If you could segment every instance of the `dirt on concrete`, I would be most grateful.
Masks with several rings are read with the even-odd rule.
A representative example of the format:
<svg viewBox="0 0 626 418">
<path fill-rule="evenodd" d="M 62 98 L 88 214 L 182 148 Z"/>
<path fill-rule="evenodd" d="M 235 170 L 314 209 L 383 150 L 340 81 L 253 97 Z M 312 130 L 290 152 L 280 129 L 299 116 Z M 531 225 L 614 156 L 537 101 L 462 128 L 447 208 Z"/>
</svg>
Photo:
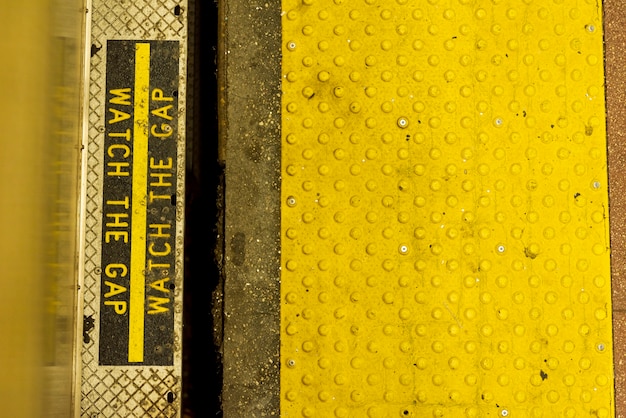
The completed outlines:
<svg viewBox="0 0 626 418">
<path fill-rule="evenodd" d="M 224 217 L 222 278 L 223 282 L 223 372 L 222 409 L 225 417 L 266 417 L 279 415 L 280 277 L 280 99 L 281 61 L 280 0 L 262 2 L 236 1 L 222 1 L 220 13 L 221 32 L 218 50 L 219 108 L 220 138 L 219 155 L 224 167 Z"/>
</svg>

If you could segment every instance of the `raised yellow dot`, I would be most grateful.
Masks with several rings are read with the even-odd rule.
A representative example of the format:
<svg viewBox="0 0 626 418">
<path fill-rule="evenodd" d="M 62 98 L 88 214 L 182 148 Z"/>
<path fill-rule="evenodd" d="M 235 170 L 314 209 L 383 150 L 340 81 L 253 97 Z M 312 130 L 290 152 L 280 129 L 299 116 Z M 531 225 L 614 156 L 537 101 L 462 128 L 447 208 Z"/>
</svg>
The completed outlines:
<svg viewBox="0 0 626 418">
<path fill-rule="evenodd" d="M 496 279 L 496 283 L 498 287 L 503 288 L 507 286 L 508 284 L 508 278 L 505 276 L 498 276 Z"/>
<path fill-rule="evenodd" d="M 349 416 L 349 412 L 347 408 L 339 407 L 335 409 L 334 413 L 336 418 L 345 418 Z"/>
<path fill-rule="evenodd" d="M 356 82 L 360 80 L 360 73 L 359 73 L 355 71 L 350 73 L 349 77 L 351 81 Z"/>
<path fill-rule="evenodd" d="M 604 220 L 604 216 L 602 212 L 598 211 L 594 211 L 591 215 L 591 218 L 593 222 L 598 223 L 602 222 Z"/>
<path fill-rule="evenodd" d="M 368 375 L 367 380 L 368 385 L 373 386 L 380 384 L 381 380 L 382 380 L 380 375 L 375 373 L 371 373 L 373 374 Z"/>
<path fill-rule="evenodd" d="M 571 374 L 566 374 L 563 378 L 563 382 L 566 386 L 570 386 L 570 387 L 574 385 L 576 381 L 576 377 Z"/>
<path fill-rule="evenodd" d="M 480 332 L 483 336 L 488 337 L 492 335 L 493 333 L 493 328 L 491 325 L 487 324 L 486 324 L 481 327 Z"/>
<path fill-rule="evenodd" d="M 558 333 L 559 331 L 558 327 L 554 324 L 551 324 L 546 327 L 546 331 L 547 335 L 551 337 L 555 337 Z"/>
<path fill-rule="evenodd" d="M 546 396 L 548 401 L 551 403 L 557 403 L 560 398 L 560 396 L 558 392 L 553 390 L 551 391 L 549 391 Z"/>
<path fill-rule="evenodd" d="M 605 386 L 608 384 L 609 380 L 607 376 L 602 374 L 601 374 L 597 376 L 595 380 L 598 385 L 601 386 Z"/>
<path fill-rule="evenodd" d="M 432 350 L 436 353 L 440 353 L 443 352 L 444 348 L 444 344 L 440 341 L 434 341 L 431 346 Z"/>
<path fill-rule="evenodd" d="M 458 269 L 460 265 L 459 261 L 458 261 L 454 259 L 450 259 L 452 260 L 448 260 L 446 264 L 447 269 L 452 272 L 458 270 Z"/>
<path fill-rule="evenodd" d="M 587 403 L 591 402 L 592 398 L 591 392 L 584 390 L 581 392 L 580 399 L 581 401 L 585 403 Z"/>
<path fill-rule="evenodd" d="M 531 308 L 531 309 L 529 312 L 529 317 L 533 320 L 537 320 L 541 318 L 542 316 L 542 311 L 538 308 Z"/>
<path fill-rule="evenodd" d="M 543 381 L 541 376 L 536 374 L 531 376 L 530 381 L 531 385 L 532 385 L 536 387 L 540 386 L 542 382 Z"/>
<path fill-rule="evenodd" d="M 464 279 L 464 286 L 467 288 L 471 288 L 475 286 L 477 282 L 477 278 L 476 278 L 473 276 L 466 276 Z"/>
<path fill-rule="evenodd" d="M 501 320 L 505 320 L 509 317 L 509 313 L 508 309 L 504 308 L 500 308 L 496 310 L 496 314 L 497 318 Z"/>
<path fill-rule="evenodd" d="M 350 397 L 354 402 L 361 402 L 364 398 L 364 396 L 362 392 L 358 390 L 355 390 L 351 392 Z"/>
<path fill-rule="evenodd" d="M 472 308 L 469 308 L 465 310 L 464 315 L 466 319 L 471 320 L 475 319 L 477 315 L 477 314 L 476 310 Z"/>
<path fill-rule="evenodd" d="M 470 96 L 472 94 L 472 90 L 470 86 L 465 85 L 460 88 L 460 92 L 459 90 L 461 96 L 466 98 Z"/>
<path fill-rule="evenodd" d="M 606 408 L 602 407 L 597 410 L 597 414 L 598 418 L 605 418 L 609 417 L 609 410 Z"/>
<path fill-rule="evenodd" d="M 446 236 L 450 239 L 456 239 L 459 235 L 459 231 L 455 228 L 449 228 L 446 233 Z"/>
</svg>

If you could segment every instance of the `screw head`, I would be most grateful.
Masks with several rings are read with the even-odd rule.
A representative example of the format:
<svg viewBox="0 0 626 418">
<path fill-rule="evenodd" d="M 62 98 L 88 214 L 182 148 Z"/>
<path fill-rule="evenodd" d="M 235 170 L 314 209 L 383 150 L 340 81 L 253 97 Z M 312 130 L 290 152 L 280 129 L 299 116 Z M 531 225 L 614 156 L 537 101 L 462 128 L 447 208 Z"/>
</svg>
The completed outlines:
<svg viewBox="0 0 626 418">
<path fill-rule="evenodd" d="M 408 119 L 405 117 L 400 117 L 397 122 L 398 127 L 404 129 L 408 127 L 409 123 Z"/>
</svg>

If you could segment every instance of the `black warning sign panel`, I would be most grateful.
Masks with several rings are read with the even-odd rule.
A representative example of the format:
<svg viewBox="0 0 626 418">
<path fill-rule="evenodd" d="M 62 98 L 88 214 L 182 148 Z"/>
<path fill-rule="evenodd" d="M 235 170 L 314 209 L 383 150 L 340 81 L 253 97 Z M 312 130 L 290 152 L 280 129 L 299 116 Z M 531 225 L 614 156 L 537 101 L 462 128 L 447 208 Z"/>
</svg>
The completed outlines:
<svg viewBox="0 0 626 418">
<path fill-rule="evenodd" d="M 174 302 L 176 258 L 176 199 L 177 177 L 179 47 L 178 41 L 139 41 L 111 40 L 107 42 L 106 67 L 106 88 L 104 112 L 104 160 L 102 216 L 102 253 L 100 282 L 99 365 L 172 365 L 174 340 Z"/>
</svg>

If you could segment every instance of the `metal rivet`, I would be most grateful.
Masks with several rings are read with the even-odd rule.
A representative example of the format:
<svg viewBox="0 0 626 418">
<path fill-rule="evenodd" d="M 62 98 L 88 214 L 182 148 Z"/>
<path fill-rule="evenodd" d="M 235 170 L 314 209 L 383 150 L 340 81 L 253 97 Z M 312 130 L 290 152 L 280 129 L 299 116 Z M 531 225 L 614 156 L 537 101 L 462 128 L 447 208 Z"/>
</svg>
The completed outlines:
<svg viewBox="0 0 626 418">
<path fill-rule="evenodd" d="M 500 127 L 498 126 L 502 126 L 503 122 L 504 121 L 500 118 L 496 118 L 494 121 L 495 126 Z"/>
<path fill-rule="evenodd" d="M 291 196 L 290 195 L 287 199 L 287 205 L 291 207 L 294 207 L 296 205 L 296 201 L 295 197 Z"/>
<path fill-rule="evenodd" d="M 288 50 L 292 51 L 296 49 L 296 43 L 293 41 L 289 42 L 288 41 L 287 46 Z"/>
<path fill-rule="evenodd" d="M 603 343 L 599 343 L 597 346 L 598 351 L 604 351 L 605 349 L 605 345 Z"/>
<path fill-rule="evenodd" d="M 592 185 L 593 188 L 595 189 L 599 189 L 601 185 L 599 181 L 594 181 Z"/>
<path fill-rule="evenodd" d="M 593 25 L 587 25 L 586 27 L 587 31 L 591 33 L 595 32 L 595 26 Z"/>
<path fill-rule="evenodd" d="M 505 249 L 505 246 L 504 245 L 500 245 L 497 247 L 497 251 L 500 253 L 504 253 Z"/>
<path fill-rule="evenodd" d="M 509 415 L 509 411 L 507 409 L 503 409 L 501 412 L 501 416 L 506 417 Z"/>
<path fill-rule="evenodd" d="M 398 126 L 403 129 L 408 127 L 409 122 L 407 118 L 405 117 L 400 117 L 397 122 Z"/>
<path fill-rule="evenodd" d="M 402 254 L 407 254 L 409 250 L 408 246 L 404 245 L 401 245 L 399 249 L 399 252 Z"/>
<path fill-rule="evenodd" d="M 290 367 L 295 367 L 296 361 L 293 359 L 288 359 L 287 361 L 287 365 Z"/>
</svg>

